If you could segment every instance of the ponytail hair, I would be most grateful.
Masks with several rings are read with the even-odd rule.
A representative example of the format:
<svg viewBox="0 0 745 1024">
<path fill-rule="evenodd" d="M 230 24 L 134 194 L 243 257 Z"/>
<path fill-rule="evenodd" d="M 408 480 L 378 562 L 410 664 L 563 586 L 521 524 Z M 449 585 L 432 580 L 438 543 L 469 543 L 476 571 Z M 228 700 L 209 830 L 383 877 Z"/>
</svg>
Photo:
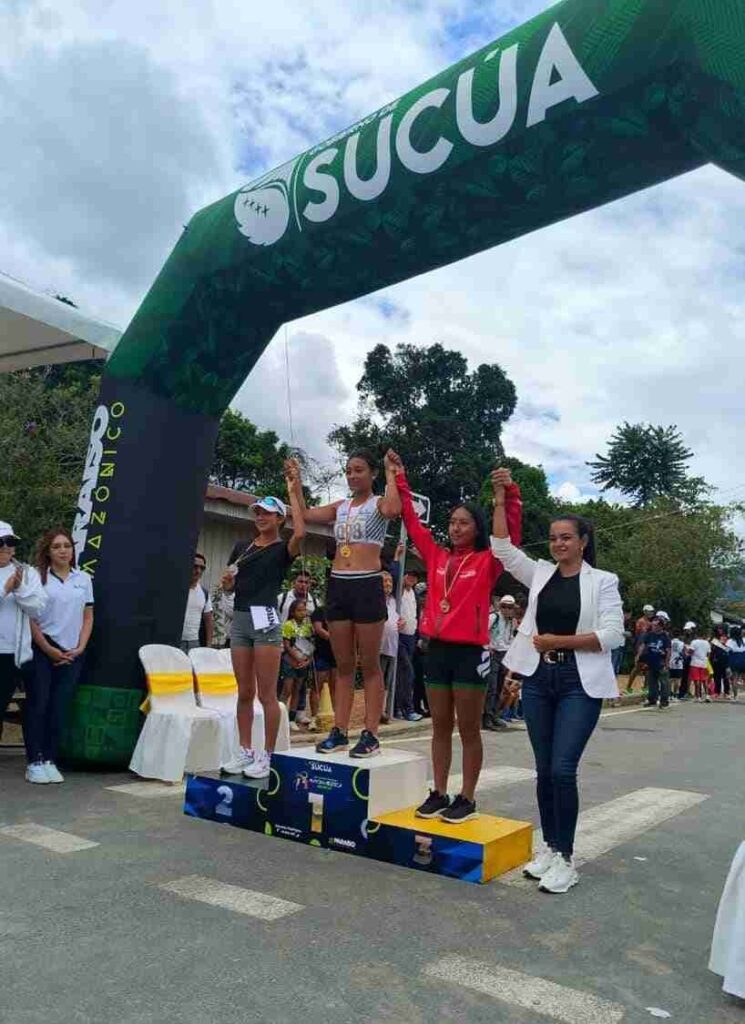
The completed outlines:
<svg viewBox="0 0 745 1024">
<path fill-rule="evenodd" d="M 583 558 L 590 566 L 596 567 L 595 533 L 592 522 L 576 514 L 568 514 L 564 515 L 558 515 L 552 518 L 551 524 L 558 522 L 569 522 L 574 524 L 579 538 L 586 541 L 584 549 Z"/>
</svg>

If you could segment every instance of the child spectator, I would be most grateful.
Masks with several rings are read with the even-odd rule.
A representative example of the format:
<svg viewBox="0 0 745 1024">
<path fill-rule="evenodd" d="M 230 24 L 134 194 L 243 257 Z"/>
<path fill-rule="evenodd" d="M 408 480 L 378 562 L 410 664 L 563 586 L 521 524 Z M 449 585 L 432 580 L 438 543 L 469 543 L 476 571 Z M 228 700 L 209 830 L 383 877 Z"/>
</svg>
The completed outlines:
<svg viewBox="0 0 745 1024">
<path fill-rule="evenodd" d="M 310 695 L 311 719 L 308 725 L 308 730 L 315 730 L 316 726 L 315 717 L 318 710 L 318 696 L 313 677 L 313 657 L 314 649 L 312 624 L 307 615 L 307 605 L 305 600 L 294 600 L 290 606 L 287 620 L 282 627 L 283 648 L 284 650 L 282 672 L 283 677 L 282 698 L 290 713 L 292 731 L 299 731 L 299 726 L 295 720 L 301 686 L 306 683 Z"/>
<path fill-rule="evenodd" d="M 701 635 L 702 630 L 697 627 L 695 639 L 691 640 L 688 646 L 691 658 L 689 674 L 689 680 L 694 685 L 696 702 L 711 702 L 707 690 L 709 675 L 709 665 L 710 643 Z"/>
</svg>

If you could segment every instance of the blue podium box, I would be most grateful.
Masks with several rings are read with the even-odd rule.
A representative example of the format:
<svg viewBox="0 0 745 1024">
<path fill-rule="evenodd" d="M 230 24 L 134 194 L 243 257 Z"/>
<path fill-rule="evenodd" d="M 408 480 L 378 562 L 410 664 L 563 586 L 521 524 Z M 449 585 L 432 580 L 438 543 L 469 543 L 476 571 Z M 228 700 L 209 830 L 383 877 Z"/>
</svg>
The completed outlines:
<svg viewBox="0 0 745 1024">
<path fill-rule="evenodd" d="M 267 829 L 267 794 L 266 781 L 252 782 L 241 777 L 221 777 L 216 774 L 187 776 L 184 806 L 184 811 L 186 815 L 257 832 L 265 833 Z"/>
<path fill-rule="evenodd" d="M 269 829 L 278 836 L 359 855 L 367 854 L 367 827 L 370 819 L 410 803 L 419 803 L 426 791 L 426 759 L 407 751 L 385 750 L 372 759 L 352 759 L 347 753 L 319 756 L 311 746 L 273 754 L 267 799 Z"/>
</svg>

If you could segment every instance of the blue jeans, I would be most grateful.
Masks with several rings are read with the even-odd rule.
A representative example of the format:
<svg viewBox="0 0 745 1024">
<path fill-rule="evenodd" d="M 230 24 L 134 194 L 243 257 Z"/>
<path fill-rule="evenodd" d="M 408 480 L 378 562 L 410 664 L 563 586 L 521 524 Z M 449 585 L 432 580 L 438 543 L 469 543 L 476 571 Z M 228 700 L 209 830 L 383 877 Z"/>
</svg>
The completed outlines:
<svg viewBox="0 0 745 1024">
<path fill-rule="evenodd" d="M 38 649 L 34 648 L 32 667 L 26 681 L 26 699 L 24 713 L 24 738 L 29 763 L 39 760 L 56 762 L 58 756 L 60 739 L 68 708 L 82 668 L 83 659 L 79 658 L 70 664 L 58 667 Z"/>
<path fill-rule="evenodd" d="M 535 758 L 537 774 L 537 796 L 544 842 L 566 856 L 572 856 L 578 815 L 577 768 L 584 749 L 598 721 L 603 699 L 589 697 L 583 689 L 573 655 L 569 655 L 568 660 L 562 664 L 550 665 L 541 660 L 538 670 L 523 682 L 522 691 L 523 712 Z"/>
<path fill-rule="evenodd" d="M 622 645 L 621 646 L 612 650 L 611 655 L 613 670 L 616 676 L 620 675 L 626 646 Z"/>
</svg>

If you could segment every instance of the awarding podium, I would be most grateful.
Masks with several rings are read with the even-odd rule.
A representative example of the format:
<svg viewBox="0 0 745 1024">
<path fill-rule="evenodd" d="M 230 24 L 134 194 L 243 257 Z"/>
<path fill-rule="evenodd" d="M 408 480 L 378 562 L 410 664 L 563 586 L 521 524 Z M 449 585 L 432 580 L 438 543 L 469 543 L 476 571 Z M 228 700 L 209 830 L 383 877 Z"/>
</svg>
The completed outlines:
<svg viewBox="0 0 745 1024">
<path fill-rule="evenodd" d="M 531 824 L 482 814 L 476 819 L 456 825 L 415 817 L 414 810 L 427 794 L 427 760 L 408 751 L 386 749 L 372 759 L 353 759 L 343 754 L 318 755 L 311 746 L 273 754 L 269 778 L 256 782 L 237 776 L 195 775 L 186 779 L 185 814 L 281 838 L 482 884 L 530 860 L 533 830 Z"/>
</svg>

